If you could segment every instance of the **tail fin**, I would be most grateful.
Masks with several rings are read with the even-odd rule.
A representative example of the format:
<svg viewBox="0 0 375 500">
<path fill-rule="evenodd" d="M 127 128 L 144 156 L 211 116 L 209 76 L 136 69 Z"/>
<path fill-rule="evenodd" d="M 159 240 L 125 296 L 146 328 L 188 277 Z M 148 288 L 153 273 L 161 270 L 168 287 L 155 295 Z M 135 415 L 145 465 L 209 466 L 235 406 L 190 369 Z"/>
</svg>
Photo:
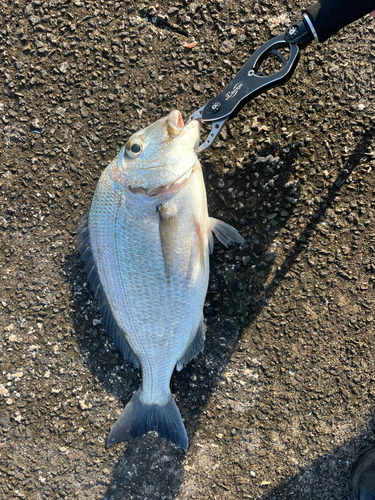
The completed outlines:
<svg viewBox="0 0 375 500">
<path fill-rule="evenodd" d="M 161 436 L 170 441 L 185 451 L 187 451 L 188 445 L 188 439 L 184 425 L 178 408 L 171 394 L 170 398 L 165 406 L 153 405 L 147 405 L 140 400 L 141 390 L 138 390 L 127 405 L 111 429 L 106 444 L 107 448 L 112 445 L 125 441 L 133 437 L 140 436 L 152 430 L 157 431 Z"/>
</svg>

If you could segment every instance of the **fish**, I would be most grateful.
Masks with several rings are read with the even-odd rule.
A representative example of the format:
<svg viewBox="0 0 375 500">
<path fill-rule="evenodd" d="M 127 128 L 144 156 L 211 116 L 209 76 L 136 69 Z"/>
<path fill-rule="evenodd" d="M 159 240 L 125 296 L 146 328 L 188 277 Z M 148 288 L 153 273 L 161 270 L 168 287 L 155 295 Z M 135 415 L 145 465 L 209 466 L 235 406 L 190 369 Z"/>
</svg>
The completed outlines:
<svg viewBox="0 0 375 500">
<path fill-rule="evenodd" d="M 214 248 L 213 233 L 225 246 L 245 241 L 238 231 L 228 224 L 208 215 L 207 200 L 202 170 L 195 149 L 199 145 L 200 127 L 198 120 L 184 125 L 180 111 L 174 109 L 169 114 L 132 135 L 126 144 L 103 172 L 97 184 L 89 211 L 82 218 L 76 234 L 76 244 L 90 284 L 101 310 L 103 326 L 126 360 L 141 371 L 141 386 L 131 399 L 111 429 L 106 442 L 107 447 L 146 433 L 153 430 L 185 451 L 188 447 L 188 439 L 185 427 L 170 388 L 170 380 L 174 369 L 180 370 L 203 349 L 205 338 L 203 310 L 209 279 L 209 254 Z"/>
</svg>

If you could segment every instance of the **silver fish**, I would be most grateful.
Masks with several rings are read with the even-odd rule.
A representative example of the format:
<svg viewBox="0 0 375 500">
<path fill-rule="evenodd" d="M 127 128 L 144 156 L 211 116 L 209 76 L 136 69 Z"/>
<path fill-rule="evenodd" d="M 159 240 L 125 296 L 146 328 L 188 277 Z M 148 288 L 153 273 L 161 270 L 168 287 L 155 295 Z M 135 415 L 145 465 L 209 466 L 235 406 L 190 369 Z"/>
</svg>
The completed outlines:
<svg viewBox="0 0 375 500">
<path fill-rule="evenodd" d="M 184 126 L 180 112 L 175 111 L 133 135 L 100 177 L 89 212 L 83 218 L 79 227 L 76 241 L 89 281 L 101 308 L 104 327 L 126 359 L 142 371 L 142 384 L 112 428 L 107 440 L 109 446 L 153 430 L 186 451 L 188 446 L 187 434 L 178 409 L 170 390 L 170 378 L 175 367 L 179 370 L 203 349 L 205 334 L 203 311 L 209 276 L 209 253 L 213 248 L 212 231 L 225 246 L 244 240 L 235 229 L 223 222 L 208 216 L 205 188 L 200 164 L 194 150 L 199 143 L 200 124 L 195 120 Z"/>
</svg>

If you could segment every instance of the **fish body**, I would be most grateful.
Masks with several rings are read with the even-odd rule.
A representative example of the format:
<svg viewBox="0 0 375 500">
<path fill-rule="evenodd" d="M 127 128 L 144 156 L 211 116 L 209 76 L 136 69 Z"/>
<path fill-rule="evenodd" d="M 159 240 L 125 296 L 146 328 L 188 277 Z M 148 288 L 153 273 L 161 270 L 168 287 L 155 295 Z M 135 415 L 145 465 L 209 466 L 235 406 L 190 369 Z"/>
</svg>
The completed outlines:
<svg viewBox="0 0 375 500">
<path fill-rule="evenodd" d="M 128 361 L 141 368 L 143 383 L 112 428 L 107 441 L 108 446 L 154 430 L 184 450 L 188 448 L 188 440 L 183 422 L 170 390 L 170 379 L 175 367 L 179 370 L 204 348 L 205 329 L 203 319 L 203 308 L 209 280 L 209 252 L 213 247 L 212 230 L 226 244 L 243 241 L 238 232 L 230 226 L 208 216 L 205 187 L 201 167 L 193 147 L 199 143 L 199 123 L 194 121 L 184 127 L 179 111 L 174 112 L 132 136 L 126 145 L 104 171 L 98 183 L 88 215 L 83 218 L 77 234 L 77 244 L 88 275 L 88 280 L 96 295 L 103 315 L 103 325 Z"/>
</svg>

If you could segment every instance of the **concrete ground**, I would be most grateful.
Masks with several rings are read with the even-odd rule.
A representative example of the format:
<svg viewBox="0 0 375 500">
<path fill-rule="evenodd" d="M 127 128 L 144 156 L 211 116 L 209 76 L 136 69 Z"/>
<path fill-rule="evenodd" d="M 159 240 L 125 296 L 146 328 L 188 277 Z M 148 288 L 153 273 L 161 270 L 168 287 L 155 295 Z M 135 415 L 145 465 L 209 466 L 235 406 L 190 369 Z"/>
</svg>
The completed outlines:
<svg viewBox="0 0 375 500">
<path fill-rule="evenodd" d="M 374 78 L 375 54 L 375 20 L 367 17 L 348 27 L 323 45 L 314 44 L 304 50 L 292 81 L 250 102 L 235 119 L 228 122 L 212 148 L 200 156 L 206 183 L 210 214 L 235 226 L 247 242 L 227 250 L 217 241 L 211 261 L 210 285 L 205 310 L 207 338 L 204 352 L 172 378 L 172 389 L 187 429 L 190 445 L 186 454 L 155 434 L 104 449 L 109 430 L 140 382 L 140 375 L 127 365 L 100 325 L 102 320 L 74 246 L 74 229 L 90 204 L 99 175 L 131 134 L 177 107 L 186 118 L 225 87 L 258 46 L 299 18 L 308 1 L 263 0 L 143 3 L 138 1 L 68 0 L 8 0 L 1 3 L 0 36 L 0 231 L 0 369 L 0 499 L 45 499 L 136 500 L 173 499 L 344 500 L 351 467 L 361 449 L 374 444 L 375 175 Z"/>
</svg>

